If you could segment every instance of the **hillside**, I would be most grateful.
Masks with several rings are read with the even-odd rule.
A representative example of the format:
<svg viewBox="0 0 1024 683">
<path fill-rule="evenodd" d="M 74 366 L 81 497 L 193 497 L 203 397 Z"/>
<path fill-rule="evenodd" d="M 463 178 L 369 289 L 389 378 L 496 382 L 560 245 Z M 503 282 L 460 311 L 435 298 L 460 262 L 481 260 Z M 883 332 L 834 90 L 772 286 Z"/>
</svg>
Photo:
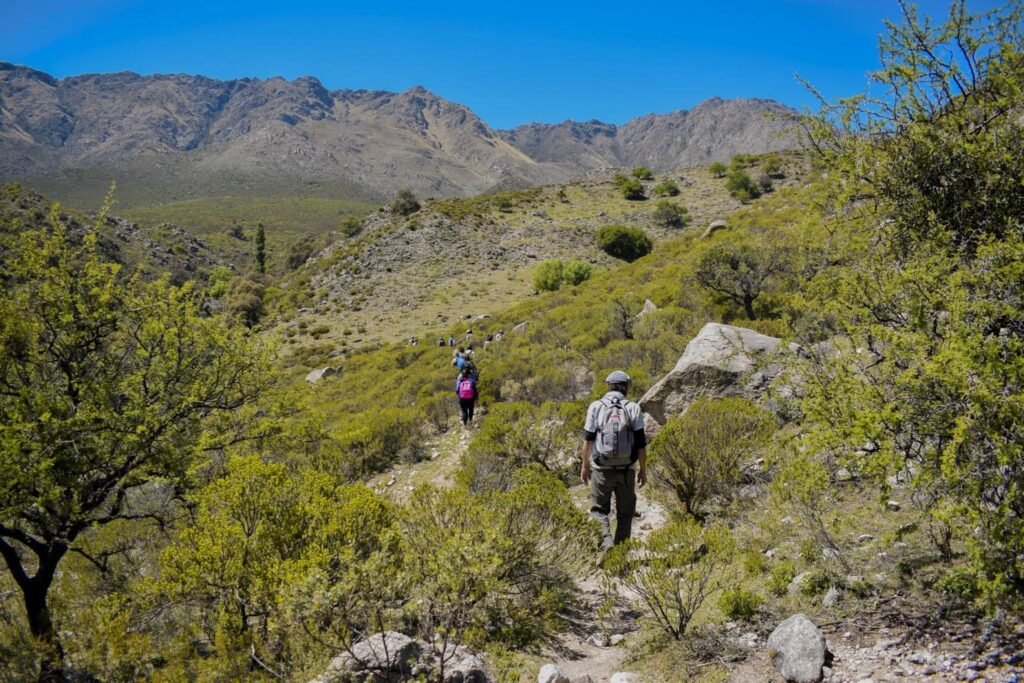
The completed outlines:
<svg viewBox="0 0 1024 683">
<path fill-rule="evenodd" d="M 622 224 L 640 227 L 658 243 L 689 233 L 702 233 L 711 222 L 732 213 L 743 204 L 728 193 L 724 180 L 699 167 L 657 175 L 643 183 L 648 200 L 627 200 L 612 182 L 613 170 L 594 172 L 587 179 L 560 186 L 549 186 L 472 198 L 433 201 L 411 216 L 403 217 L 384 209 L 365 218 L 358 236 L 337 239 L 281 285 L 298 312 L 283 314 L 283 327 L 289 347 L 299 349 L 328 348 L 333 351 L 415 337 L 422 343 L 434 343 L 445 328 L 460 320 L 473 327 L 471 319 L 492 315 L 534 294 L 533 276 L 539 263 L 549 259 L 584 259 L 599 270 L 615 269 L 620 262 L 600 249 L 593 235 L 604 225 Z M 802 156 L 772 156 L 785 162 L 776 184 L 782 188 L 802 183 L 808 170 Z M 658 223 L 651 215 L 659 201 L 688 209 L 690 227 L 670 227 Z M 676 183 L 681 193 L 669 198 L 656 197 L 653 189 L 666 179 Z M 766 156 L 747 170 L 756 177 Z M 309 339 L 307 330 L 318 330 L 315 341 Z"/>
<path fill-rule="evenodd" d="M 793 113 L 777 104 L 754 100 L 711 100 L 689 112 L 646 116 L 622 127 L 602 126 L 611 136 L 610 145 L 591 145 L 586 136 L 571 143 L 561 131 L 578 125 L 532 126 L 504 133 L 493 130 L 466 106 L 446 100 L 418 86 L 403 92 L 328 90 L 315 78 L 219 81 L 199 76 L 178 75 L 96 74 L 57 79 L 33 69 L 4 63 L 0 65 L 0 179 L 20 180 L 63 201 L 96 205 L 112 179 L 118 182 L 120 200 L 126 207 L 210 196 L 309 196 L 363 200 L 388 200 L 398 188 L 407 187 L 424 196 L 467 196 L 494 188 L 513 189 L 568 180 L 591 168 L 630 164 L 638 159 L 662 172 L 714 159 L 724 161 L 736 153 L 760 153 L 793 146 L 792 137 L 778 137 L 784 122 L 765 119 L 764 112 Z"/>
</svg>

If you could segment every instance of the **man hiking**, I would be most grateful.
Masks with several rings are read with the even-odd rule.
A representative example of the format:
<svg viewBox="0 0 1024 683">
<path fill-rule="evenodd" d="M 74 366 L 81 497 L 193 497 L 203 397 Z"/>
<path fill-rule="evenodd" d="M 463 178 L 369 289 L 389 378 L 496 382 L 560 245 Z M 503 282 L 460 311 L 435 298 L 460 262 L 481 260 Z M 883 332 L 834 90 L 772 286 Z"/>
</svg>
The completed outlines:
<svg viewBox="0 0 1024 683">
<path fill-rule="evenodd" d="M 461 411 L 461 418 L 464 427 L 468 427 L 473 418 L 475 403 L 477 399 L 477 381 L 472 373 L 471 366 L 467 365 L 462 368 L 456 381 L 455 389 L 458 399 Z"/>
<path fill-rule="evenodd" d="M 581 474 L 581 480 L 591 486 L 591 515 L 601 523 L 603 538 L 602 551 L 629 539 L 637 500 L 635 490 L 636 482 L 642 487 L 646 482 L 646 440 L 643 415 L 639 405 L 625 398 L 631 381 L 629 375 L 621 371 L 614 371 L 605 379 L 609 389 L 602 398 L 591 403 L 588 409 L 585 422 Z M 616 527 L 613 539 L 609 519 L 613 494 L 616 508 Z"/>
</svg>

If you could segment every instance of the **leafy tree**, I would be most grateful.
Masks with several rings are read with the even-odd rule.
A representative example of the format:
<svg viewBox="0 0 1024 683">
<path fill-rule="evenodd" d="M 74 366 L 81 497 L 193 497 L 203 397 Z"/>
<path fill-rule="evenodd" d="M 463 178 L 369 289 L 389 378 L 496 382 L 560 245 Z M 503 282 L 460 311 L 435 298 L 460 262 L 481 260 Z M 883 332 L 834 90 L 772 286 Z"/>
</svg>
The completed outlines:
<svg viewBox="0 0 1024 683">
<path fill-rule="evenodd" d="M 290 270 L 295 270 L 304 264 L 316 251 L 316 241 L 312 236 L 308 236 L 290 246 L 285 265 Z"/>
<path fill-rule="evenodd" d="M 649 180 L 653 178 L 653 172 L 649 168 L 645 167 L 634 167 L 631 172 L 633 177 L 639 180 Z"/>
<path fill-rule="evenodd" d="M 778 279 L 788 275 L 792 267 L 790 250 L 784 247 L 770 245 L 758 248 L 745 243 L 730 242 L 710 249 L 699 261 L 694 276 L 698 283 L 709 290 L 722 295 L 743 309 L 749 321 L 757 319 L 754 304 L 768 286 Z"/>
<path fill-rule="evenodd" d="M 705 504 L 714 497 L 730 498 L 741 479 L 744 461 L 766 444 L 774 426 L 770 415 L 749 400 L 737 398 L 699 399 L 684 414 L 672 417 L 651 443 L 651 465 L 656 479 L 673 491 L 688 514 L 699 518 L 703 515 Z"/>
<path fill-rule="evenodd" d="M 683 227 L 688 223 L 690 218 L 688 211 L 685 207 L 672 203 L 667 200 L 660 200 L 656 205 L 652 213 L 652 218 L 661 226 L 678 228 Z"/>
<path fill-rule="evenodd" d="M 265 240 L 265 232 L 263 224 L 258 222 L 255 243 L 255 252 L 257 271 L 262 274 L 265 273 L 265 264 L 266 255 L 265 251 L 266 247 Z"/>
<path fill-rule="evenodd" d="M 680 194 L 680 190 L 676 182 L 669 178 L 667 178 L 653 188 L 653 193 L 658 196 L 676 196 Z"/>
<path fill-rule="evenodd" d="M 391 206 L 391 210 L 398 215 L 408 216 L 419 211 L 421 207 L 416 197 L 411 190 L 405 189 L 400 189 L 397 194 Z"/>
<path fill-rule="evenodd" d="M 730 194 L 737 199 L 743 202 L 748 202 L 761 196 L 761 190 L 745 171 L 737 169 L 729 172 L 726 183 L 726 187 Z"/>
<path fill-rule="evenodd" d="M 708 170 L 714 177 L 719 178 L 725 177 L 728 168 L 725 163 L 719 162 L 714 162 L 708 166 Z"/>
<path fill-rule="evenodd" d="M 40 681 L 62 680 L 63 650 L 47 596 L 62 560 L 69 553 L 85 553 L 78 540 L 92 527 L 159 514 L 145 506 L 144 488 L 158 482 L 183 482 L 201 447 L 217 444 L 206 426 L 206 418 L 234 410 L 256 399 L 267 385 L 268 356 L 242 330 L 200 315 L 200 298 L 190 287 L 172 288 L 164 281 L 120 280 L 117 266 L 104 261 L 98 253 L 96 232 L 89 232 L 78 247 L 70 243 L 54 208 L 51 231 L 29 230 L 17 236 L 8 255 L 5 291 L 0 310 L 0 553 L 23 597 L 29 627 L 40 648 Z"/>
<path fill-rule="evenodd" d="M 635 227 L 629 227 L 621 225 L 608 225 L 597 230 L 596 237 L 599 247 L 611 256 L 631 262 L 649 253 L 653 247 L 653 243 L 643 230 Z"/>
<path fill-rule="evenodd" d="M 1024 413 L 1024 337 L 1020 311 L 1024 309 L 1024 160 L 1019 102 L 1024 86 L 1021 49 L 1024 8 L 1018 3 L 974 16 L 957 0 L 944 23 L 921 21 L 912 5 L 903 5 L 903 23 L 890 25 L 880 44 L 882 69 L 872 76 L 878 94 L 843 100 L 805 122 L 809 141 L 828 167 L 831 207 L 845 224 L 833 249 L 842 249 L 840 263 L 820 274 L 808 289 L 832 328 L 860 352 L 813 368 L 806 407 L 816 444 L 881 483 L 895 470 L 908 473 L 916 499 L 968 549 L 991 599 L 1009 591 L 1024 592 L 1024 509 L 1021 417 Z"/>
</svg>

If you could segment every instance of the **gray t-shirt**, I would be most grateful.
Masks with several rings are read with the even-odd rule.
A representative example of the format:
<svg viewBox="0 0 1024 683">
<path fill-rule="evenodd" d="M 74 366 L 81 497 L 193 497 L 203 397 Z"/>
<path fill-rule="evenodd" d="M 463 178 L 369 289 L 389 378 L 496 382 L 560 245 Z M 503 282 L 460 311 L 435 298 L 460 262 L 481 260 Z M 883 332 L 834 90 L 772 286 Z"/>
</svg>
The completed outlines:
<svg viewBox="0 0 1024 683">
<path fill-rule="evenodd" d="M 584 439 L 593 442 L 596 438 L 596 434 L 599 428 L 598 419 L 602 406 L 602 401 L 607 401 L 614 398 L 619 398 L 629 419 L 630 425 L 634 433 L 634 452 L 646 447 L 646 439 L 644 431 L 645 425 L 643 414 L 641 408 L 637 403 L 627 400 L 622 393 L 615 391 L 609 391 L 599 400 L 592 402 L 588 408 L 584 426 Z M 635 469 L 636 463 L 630 464 L 630 469 Z"/>
</svg>

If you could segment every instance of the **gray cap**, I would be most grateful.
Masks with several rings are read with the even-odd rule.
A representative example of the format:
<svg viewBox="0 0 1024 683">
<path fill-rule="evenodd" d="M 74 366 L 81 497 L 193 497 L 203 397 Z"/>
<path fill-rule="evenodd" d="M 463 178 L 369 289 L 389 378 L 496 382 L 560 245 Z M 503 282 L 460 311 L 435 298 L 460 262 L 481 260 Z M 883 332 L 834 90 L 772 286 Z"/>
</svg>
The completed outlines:
<svg viewBox="0 0 1024 683">
<path fill-rule="evenodd" d="M 617 370 L 608 375 L 606 379 L 606 384 L 627 384 L 631 382 L 629 375 L 622 371 Z"/>
</svg>

